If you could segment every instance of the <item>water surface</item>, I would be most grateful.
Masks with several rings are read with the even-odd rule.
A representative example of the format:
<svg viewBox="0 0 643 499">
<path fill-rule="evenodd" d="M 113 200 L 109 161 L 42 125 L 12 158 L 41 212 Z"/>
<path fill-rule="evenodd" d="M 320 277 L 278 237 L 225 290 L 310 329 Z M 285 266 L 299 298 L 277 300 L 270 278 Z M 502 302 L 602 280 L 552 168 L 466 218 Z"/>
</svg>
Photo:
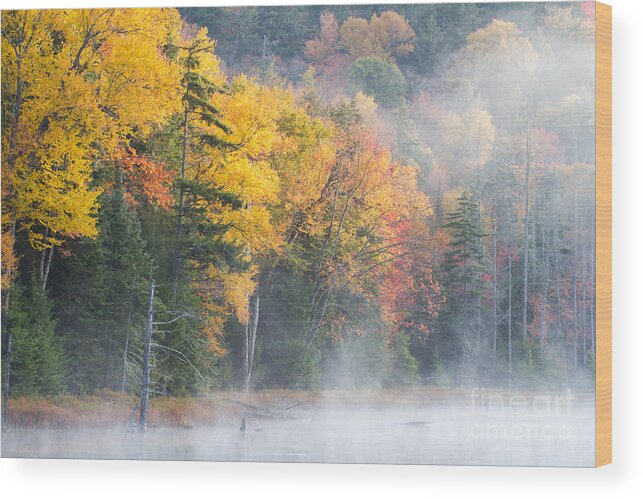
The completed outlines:
<svg viewBox="0 0 643 499">
<path fill-rule="evenodd" d="M 422 400 L 392 403 L 375 407 L 325 407 L 323 402 L 294 409 L 280 418 L 247 417 L 245 431 L 240 431 L 240 420 L 233 419 L 219 424 L 186 429 L 168 428 L 151 428 L 144 434 L 123 430 L 83 429 L 46 430 L 42 429 L 11 429 L 2 436 L 2 457 L 186 460 L 296 462 L 422 464 L 550 466 L 594 466 L 594 407 L 592 401 L 555 404 L 545 399 L 535 402 L 520 399 L 491 402 L 474 398 L 457 403 Z"/>
</svg>

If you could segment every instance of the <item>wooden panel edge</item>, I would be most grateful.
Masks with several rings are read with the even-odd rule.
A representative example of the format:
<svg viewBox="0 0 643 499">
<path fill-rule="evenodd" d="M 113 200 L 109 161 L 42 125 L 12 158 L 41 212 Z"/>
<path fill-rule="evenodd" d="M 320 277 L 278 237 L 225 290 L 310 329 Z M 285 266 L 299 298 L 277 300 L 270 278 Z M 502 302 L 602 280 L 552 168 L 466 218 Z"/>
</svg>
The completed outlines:
<svg viewBox="0 0 643 499">
<path fill-rule="evenodd" d="M 612 78 L 612 6 L 596 2 L 596 242 L 596 411 L 595 430 L 596 434 L 595 465 L 599 467 L 612 462 L 612 262 Z"/>
</svg>

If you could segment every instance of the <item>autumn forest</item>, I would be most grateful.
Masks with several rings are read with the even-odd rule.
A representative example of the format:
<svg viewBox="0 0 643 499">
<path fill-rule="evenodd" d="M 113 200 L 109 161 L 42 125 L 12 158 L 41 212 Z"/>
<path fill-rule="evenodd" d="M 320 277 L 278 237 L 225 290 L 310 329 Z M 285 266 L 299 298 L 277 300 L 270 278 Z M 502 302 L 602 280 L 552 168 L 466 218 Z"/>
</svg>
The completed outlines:
<svg viewBox="0 0 643 499">
<path fill-rule="evenodd" d="M 219 391 L 395 389 L 428 385 L 448 388 L 474 386 L 593 390 L 595 346 L 594 2 L 565 3 L 35 10 L 2 12 L 2 373 L 4 398 L 92 394 L 105 390 L 150 396 L 199 396 Z"/>
</svg>

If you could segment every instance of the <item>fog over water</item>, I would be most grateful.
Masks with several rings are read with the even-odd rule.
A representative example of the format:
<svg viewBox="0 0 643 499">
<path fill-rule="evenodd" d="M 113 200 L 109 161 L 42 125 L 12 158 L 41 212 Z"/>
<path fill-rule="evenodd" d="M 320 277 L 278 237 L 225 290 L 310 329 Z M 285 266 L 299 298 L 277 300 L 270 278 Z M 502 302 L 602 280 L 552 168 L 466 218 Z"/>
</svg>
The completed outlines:
<svg viewBox="0 0 643 499">
<path fill-rule="evenodd" d="M 122 430 L 82 429 L 61 430 L 13 429 L 2 436 L 2 457 L 242 461 L 474 465 L 549 466 L 594 466 L 594 414 L 593 399 L 565 393 L 532 396 L 513 393 L 490 395 L 481 388 L 456 401 L 438 401 L 412 397 L 390 402 L 347 407 L 321 400 L 275 414 L 274 418 L 247 417 L 245 431 L 240 431 L 240 418 L 209 426 L 198 426 L 190 429 L 152 428 L 145 434 Z"/>
</svg>

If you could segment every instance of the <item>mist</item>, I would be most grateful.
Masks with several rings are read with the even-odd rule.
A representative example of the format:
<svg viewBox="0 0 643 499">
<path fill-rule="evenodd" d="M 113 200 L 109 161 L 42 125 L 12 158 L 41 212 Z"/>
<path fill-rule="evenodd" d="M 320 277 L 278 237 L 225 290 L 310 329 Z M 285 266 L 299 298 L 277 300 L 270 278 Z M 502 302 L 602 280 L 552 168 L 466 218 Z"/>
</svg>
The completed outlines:
<svg viewBox="0 0 643 499">
<path fill-rule="evenodd" d="M 545 3 L 195 8 L 135 10 L 50 12 L 51 23 L 22 10 L 3 15 L 3 139 L 9 146 L 2 177 L 12 179 L 3 195 L 3 456 L 13 457 L 365 463 L 590 466 L 594 465 L 595 315 L 595 14 L 589 2 Z M 80 22 L 101 33 L 90 54 L 73 27 Z M 34 51 L 19 35 L 26 25 L 42 48 Z M 7 49 L 9 45 L 30 62 L 25 69 Z"/>
<path fill-rule="evenodd" d="M 241 408 L 235 402 L 227 402 L 235 413 L 212 424 L 198 424 L 192 428 L 153 427 L 143 434 L 122 429 L 82 428 L 51 430 L 27 429 L 5 433 L 2 444 L 3 457 L 237 461 L 473 465 L 548 466 L 593 466 L 593 398 L 564 394 L 518 395 L 514 393 L 489 393 L 479 390 L 471 393 L 408 392 L 404 393 L 357 394 L 349 392 L 330 392 L 304 404 L 296 396 L 276 398 L 270 408 Z M 245 423 L 244 431 L 239 427 L 242 416 Z M 296 404 L 302 404 L 292 409 L 283 409 Z"/>
</svg>

